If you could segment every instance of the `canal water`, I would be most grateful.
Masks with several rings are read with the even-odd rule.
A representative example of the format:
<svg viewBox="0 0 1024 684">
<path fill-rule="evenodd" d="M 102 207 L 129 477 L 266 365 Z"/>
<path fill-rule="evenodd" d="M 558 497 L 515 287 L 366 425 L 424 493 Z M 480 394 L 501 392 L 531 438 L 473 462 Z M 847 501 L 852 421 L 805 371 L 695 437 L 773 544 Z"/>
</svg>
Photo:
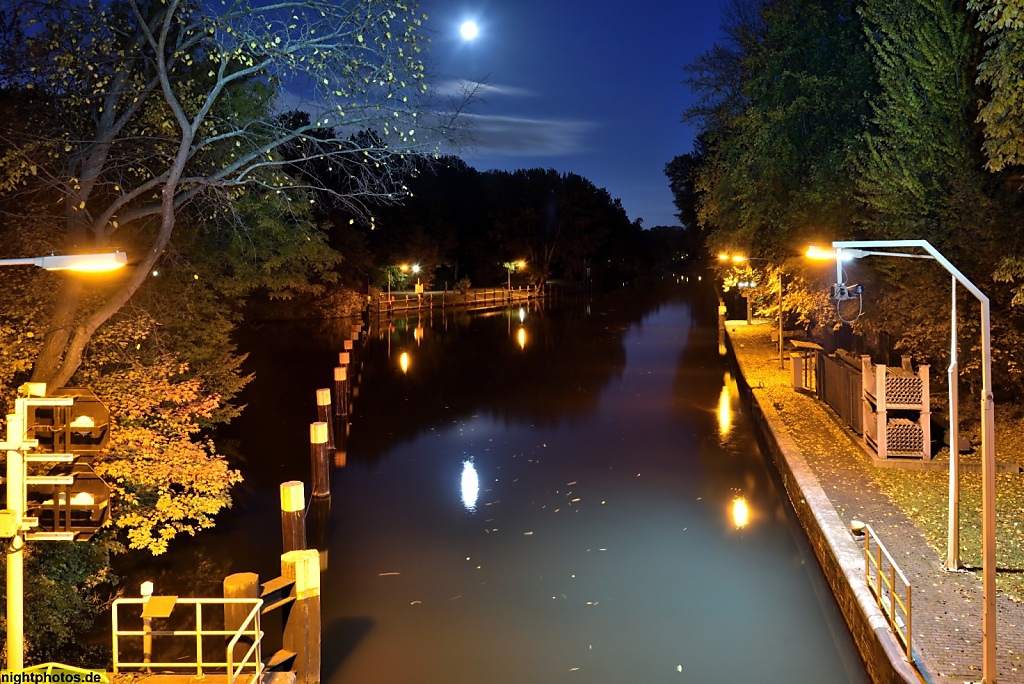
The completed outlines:
<svg viewBox="0 0 1024 684">
<path fill-rule="evenodd" d="M 437 311 L 372 325 L 358 354 L 349 436 L 333 476 L 328 527 L 310 535 L 328 554 L 323 580 L 323 681 L 331 684 L 521 682 L 866 682 L 864 672 L 813 557 L 765 465 L 718 339 L 715 301 L 703 283 L 691 282 L 532 309 L 446 314 Z M 152 569 L 159 593 L 173 593 L 183 581 L 202 594 L 229 572 L 256 571 L 266 580 L 279 573 L 280 533 L 277 486 L 292 478 L 310 482 L 308 424 L 316 420 L 315 389 L 329 386 L 348 326 L 341 323 L 314 326 L 271 324 L 246 331 L 242 339 L 257 378 L 246 391 L 247 411 L 218 442 L 247 475 L 233 508 L 213 531 L 182 544 Z"/>
</svg>

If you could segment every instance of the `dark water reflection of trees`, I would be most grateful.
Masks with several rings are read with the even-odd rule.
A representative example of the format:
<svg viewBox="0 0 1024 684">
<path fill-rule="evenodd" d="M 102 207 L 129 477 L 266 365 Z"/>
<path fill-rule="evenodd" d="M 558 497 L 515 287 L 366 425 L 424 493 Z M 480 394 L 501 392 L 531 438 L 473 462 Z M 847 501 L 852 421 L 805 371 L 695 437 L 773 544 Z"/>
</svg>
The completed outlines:
<svg viewBox="0 0 1024 684">
<path fill-rule="evenodd" d="M 624 370 L 626 359 L 624 333 L 666 302 L 667 291 L 659 286 L 622 288 L 596 307 L 588 299 L 560 302 L 520 312 L 519 307 L 482 313 L 437 310 L 383 321 L 371 320 L 364 346 L 355 352 L 362 360 L 358 377 L 349 378 L 358 387 L 351 418 L 350 458 L 372 461 L 400 442 L 410 440 L 425 429 L 482 413 L 505 420 L 548 426 L 584 417 L 595 409 L 602 389 Z M 242 332 L 242 347 L 251 349 L 253 364 L 260 376 L 243 398 L 249 406 L 230 433 L 275 420 L 283 426 L 279 434 L 266 436 L 277 449 L 294 451 L 306 428 L 287 425 L 288 414 L 276 414 L 276 401 L 261 395 L 269 387 L 284 389 L 305 383 L 310 405 L 315 388 L 332 386 L 331 368 L 337 363 L 336 353 L 350 336 L 351 322 L 340 320 L 311 324 L 268 324 Z M 320 377 L 296 378 L 295 358 L 306 357 L 305 365 L 311 365 L 310 356 L 320 359 Z M 408 353 L 409 367 L 405 374 L 399 368 L 401 353 Z M 503 318 L 505 325 L 494 325 L 493 317 Z M 316 420 L 313 406 L 307 421 Z"/>
</svg>

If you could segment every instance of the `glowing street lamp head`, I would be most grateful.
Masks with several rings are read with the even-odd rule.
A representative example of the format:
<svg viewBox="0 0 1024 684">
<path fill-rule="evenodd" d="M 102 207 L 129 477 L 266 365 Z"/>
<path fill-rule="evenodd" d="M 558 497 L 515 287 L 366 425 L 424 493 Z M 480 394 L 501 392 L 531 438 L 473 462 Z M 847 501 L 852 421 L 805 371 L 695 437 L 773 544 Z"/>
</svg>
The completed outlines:
<svg viewBox="0 0 1024 684">
<path fill-rule="evenodd" d="M 64 257 L 43 257 L 43 268 L 51 271 L 64 270 L 76 272 L 91 273 L 109 272 L 126 266 L 127 260 L 125 252 L 117 251 L 111 253 L 102 254 L 68 255 Z"/>
<path fill-rule="evenodd" d="M 741 255 L 732 255 L 724 253 L 718 255 L 718 259 L 721 261 L 730 261 L 734 263 L 743 263 L 749 260 L 747 256 Z"/>
<path fill-rule="evenodd" d="M 860 250 L 843 250 L 840 252 L 832 248 L 825 248 L 814 245 L 810 245 L 805 253 L 806 257 L 813 260 L 825 260 L 829 261 L 836 260 L 838 255 L 843 261 L 849 261 L 863 254 Z"/>
<path fill-rule="evenodd" d="M 90 254 L 51 255 L 40 257 L 5 259 L 0 259 L 0 266 L 31 265 L 51 271 L 66 271 L 92 273 L 108 272 L 124 267 L 127 262 L 126 253 L 119 251 L 108 253 Z"/>
</svg>

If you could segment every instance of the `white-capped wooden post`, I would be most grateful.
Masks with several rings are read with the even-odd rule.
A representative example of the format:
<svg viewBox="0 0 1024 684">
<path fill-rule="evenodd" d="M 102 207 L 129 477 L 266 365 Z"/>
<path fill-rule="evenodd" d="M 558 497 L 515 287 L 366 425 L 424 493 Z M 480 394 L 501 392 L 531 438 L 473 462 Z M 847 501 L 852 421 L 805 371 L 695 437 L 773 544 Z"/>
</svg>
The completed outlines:
<svg viewBox="0 0 1024 684">
<path fill-rule="evenodd" d="M 306 545 L 306 538 L 304 517 L 305 507 L 304 484 L 300 481 L 288 481 L 280 485 L 282 531 L 282 548 L 287 552 L 304 549 Z"/>
<path fill-rule="evenodd" d="M 350 362 L 354 365 L 356 361 L 355 360 L 354 346 L 352 339 L 344 339 L 343 342 L 343 348 L 344 352 L 349 353 L 351 361 Z"/>
<path fill-rule="evenodd" d="M 143 624 L 143 662 L 147 664 L 152 663 L 152 618 L 143 616 L 142 620 Z M 154 585 L 152 581 L 146 581 L 141 584 L 140 590 L 140 594 L 146 604 L 152 596 L 154 591 Z M 146 667 L 146 671 L 151 672 L 150 668 Z"/>
<path fill-rule="evenodd" d="M 223 581 L 223 594 L 225 599 L 257 599 L 259 594 L 259 579 L 257 573 L 247 572 L 229 574 Z M 250 605 L 237 603 L 224 603 L 224 617 L 225 631 L 236 632 L 244 625 L 251 609 Z M 240 662 L 252 644 L 252 639 L 243 636 L 236 644 L 234 653 L 232 655 L 233 662 Z M 230 642 L 231 636 L 225 636 L 225 642 Z"/>
<path fill-rule="evenodd" d="M 282 640 L 284 649 L 296 653 L 294 668 L 297 684 L 319 684 L 321 676 L 321 621 L 320 598 L 320 564 L 318 551 L 313 549 L 287 552 L 281 556 L 282 577 L 294 580 L 294 602 L 285 607 L 285 620 Z"/>
<path fill-rule="evenodd" d="M 330 495 L 330 460 L 327 443 L 328 437 L 328 424 L 324 422 L 315 422 L 310 424 L 310 442 L 312 485 L 312 497 L 325 497 Z"/>
<path fill-rule="evenodd" d="M 321 388 L 316 391 L 317 413 L 318 421 L 326 423 L 327 427 L 327 444 L 329 449 L 335 449 L 335 442 L 334 427 L 332 418 L 331 395 L 329 388 Z"/>
</svg>

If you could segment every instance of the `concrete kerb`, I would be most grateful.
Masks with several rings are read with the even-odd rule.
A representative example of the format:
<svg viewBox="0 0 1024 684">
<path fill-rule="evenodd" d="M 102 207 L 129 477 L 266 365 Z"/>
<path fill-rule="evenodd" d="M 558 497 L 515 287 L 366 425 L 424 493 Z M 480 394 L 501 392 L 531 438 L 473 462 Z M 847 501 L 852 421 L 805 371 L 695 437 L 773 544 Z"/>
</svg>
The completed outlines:
<svg viewBox="0 0 1024 684">
<path fill-rule="evenodd" d="M 729 357 L 736 370 L 741 393 L 752 415 L 782 480 L 788 497 L 820 564 L 866 667 L 869 676 L 873 682 L 917 684 L 925 680 L 914 666 L 907 661 L 903 650 L 865 581 L 863 551 L 854 540 L 815 475 L 807 464 L 771 402 L 762 402 L 747 383 L 735 354 L 730 336 L 726 335 Z"/>
</svg>

